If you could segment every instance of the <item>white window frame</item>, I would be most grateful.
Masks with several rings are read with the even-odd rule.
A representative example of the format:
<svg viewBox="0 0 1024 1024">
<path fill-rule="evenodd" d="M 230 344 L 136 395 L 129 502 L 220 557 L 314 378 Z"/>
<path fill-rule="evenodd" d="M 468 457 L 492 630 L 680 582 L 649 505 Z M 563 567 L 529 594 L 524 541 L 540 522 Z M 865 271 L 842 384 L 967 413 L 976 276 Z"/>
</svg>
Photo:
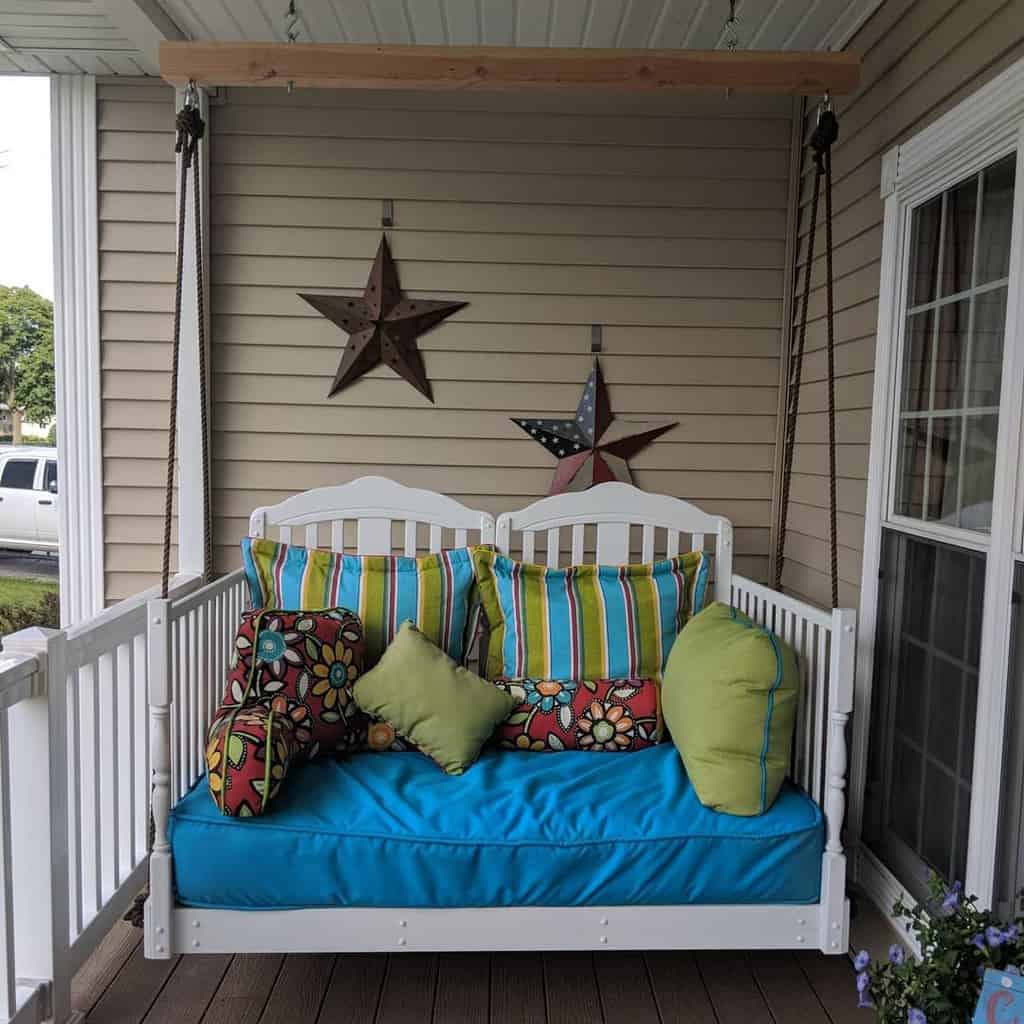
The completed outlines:
<svg viewBox="0 0 1024 1024">
<path fill-rule="evenodd" d="M 1010 638 L 1010 609 L 1015 559 L 1001 555 L 1021 551 L 1024 474 L 1020 470 L 1024 390 L 1024 62 L 1020 60 L 917 135 L 886 153 L 882 167 L 882 194 L 885 206 L 861 596 L 849 827 L 851 844 L 856 847 L 855 877 L 886 911 L 902 889 L 899 880 L 860 842 L 864 809 L 882 533 L 884 528 L 989 553 L 987 557 L 970 822 L 965 886 L 988 906 L 994 891 L 1007 687 L 1006 669 Z M 912 209 L 1014 151 L 1017 155 L 1012 241 L 991 530 L 987 538 L 972 530 L 892 515 L 897 454 L 895 445 L 899 414 L 898 384 L 902 362 Z"/>
</svg>

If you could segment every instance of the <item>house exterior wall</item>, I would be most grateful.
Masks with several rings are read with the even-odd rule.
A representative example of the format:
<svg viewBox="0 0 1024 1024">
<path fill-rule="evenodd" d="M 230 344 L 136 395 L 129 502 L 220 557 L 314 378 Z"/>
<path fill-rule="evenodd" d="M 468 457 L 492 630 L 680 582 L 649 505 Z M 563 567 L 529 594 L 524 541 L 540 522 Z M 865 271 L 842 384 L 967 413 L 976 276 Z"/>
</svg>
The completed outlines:
<svg viewBox="0 0 1024 1024">
<path fill-rule="evenodd" d="M 922 129 L 1024 54 L 1024 3 L 1019 0 L 886 0 L 848 46 L 863 57 L 862 85 L 857 92 L 836 102 L 842 135 L 833 153 L 836 299 L 836 381 L 840 604 L 855 607 L 859 604 L 882 240 L 881 160 L 885 152 Z M 823 236 L 820 231 L 812 274 L 812 291 L 787 532 L 784 589 L 819 605 L 830 605 L 827 418 Z M 795 283 L 800 288 L 806 255 L 813 166 L 804 154 Z"/>
<path fill-rule="evenodd" d="M 702 96 L 618 99 L 330 93 L 237 89 L 217 97 L 211 110 L 210 183 L 214 515 L 218 570 L 234 567 L 250 510 L 302 489 L 376 473 L 444 492 L 495 513 L 524 505 L 547 492 L 554 462 L 509 420 L 510 415 L 569 415 L 588 371 L 591 324 L 603 324 L 603 367 L 614 411 L 622 419 L 679 420 L 677 427 L 632 461 L 639 486 L 686 497 L 735 521 L 738 571 L 761 579 L 767 575 L 783 310 L 792 107 L 787 99 Z M 117 97 L 104 85 L 100 103 L 104 315 L 105 479 L 108 489 L 108 598 L 119 598 L 152 582 L 159 565 L 173 235 L 173 169 L 163 154 L 169 153 L 170 91 L 147 88 Z M 379 240 L 382 199 L 394 200 L 395 227 L 389 234 L 404 289 L 420 295 L 469 301 L 469 306 L 420 341 L 436 404 L 432 405 L 388 369 L 377 369 L 333 399 L 325 398 L 346 336 L 300 299 L 297 291 L 362 290 Z"/>
<path fill-rule="evenodd" d="M 172 88 L 144 79 L 101 79 L 97 91 L 100 282 L 100 318 L 105 570 L 105 595 L 108 603 L 132 595 L 158 581 L 161 557 L 174 285 L 175 209 L 174 104 Z"/>
</svg>

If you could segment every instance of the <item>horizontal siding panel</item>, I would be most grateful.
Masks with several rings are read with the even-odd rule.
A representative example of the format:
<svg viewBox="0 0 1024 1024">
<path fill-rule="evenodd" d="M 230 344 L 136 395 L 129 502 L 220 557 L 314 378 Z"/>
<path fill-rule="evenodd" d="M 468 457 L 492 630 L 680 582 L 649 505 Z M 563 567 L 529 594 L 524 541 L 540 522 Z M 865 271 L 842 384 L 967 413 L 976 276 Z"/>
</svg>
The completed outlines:
<svg viewBox="0 0 1024 1024">
<path fill-rule="evenodd" d="M 211 169 L 211 188 L 215 195 L 330 196 L 378 199 L 447 201 L 457 195 L 460 201 L 549 204 L 677 207 L 682 208 L 703 206 L 786 210 L 788 185 L 784 179 L 763 181 L 754 178 L 677 180 L 647 177 L 537 174 L 426 172 L 396 169 L 356 170 L 309 166 L 293 167 L 217 164 Z M 100 179 L 100 190 L 132 191 L 132 172 L 148 177 L 150 185 L 165 181 L 150 163 L 110 165 L 124 170 Z M 755 167 L 747 163 L 745 170 L 752 175 Z"/>
<path fill-rule="evenodd" d="M 761 416 L 777 413 L 777 390 L 770 386 L 751 388 L 622 384 L 611 389 L 613 411 L 622 418 L 669 417 L 681 411 L 734 415 L 738 404 L 746 413 Z M 434 408 L 453 410 L 463 409 L 506 410 L 512 415 L 524 415 L 530 408 L 571 413 L 578 402 L 581 384 L 536 383 L 522 389 L 521 396 L 509 391 L 468 386 L 463 382 L 434 382 Z M 214 382 L 216 401 L 262 405 L 271 396 L 276 404 L 307 411 L 301 422 L 307 426 L 310 407 L 323 402 L 328 382 L 322 376 L 312 377 L 287 376 L 262 384 L 230 374 L 216 374 Z M 398 377 L 362 379 L 345 392 L 347 405 L 356 408 L 358 402 L 371 408 L 430 409 L 429 402 Z M 104 399 L 165 400 L 168 393 L 164 385 L 167 375 L 159 372 L 110 370 L 104 373 Z M 292 408 L 291 416 L 304 415 Z"/>
<path fill-rule="evenodd" d="M 733 359 L 705 357 L 618 356 L 603 358 L 602 367 L 607 384 L 656 384 L 674 380 L 690 385 L 743 386 L 769 386 L 778 373 L 777 359 Z M 490 352 L 480 353 L 433 351 L 424 361 L 432 381 L 486 380 L 496 383 L 560 382 L 577 378 L 582 382 L 589 371 L 591 361 L 587 357 Z M 340 345 L 334 349 L 268 345 L 255 360 L 250 346 L 218 344 L 213 353 L 214 372 L 255 375 L 286 374 L 300 366 L 311 375 L 320 375 L 329 382 L 338 364 Z M 131 342 L 108 342 L 104 344 L 103 366 L 113 370 L 170 369 L 170 345 L 149 346 Z M 392 380 L 394 371 L 382 365 L 365 376 Z"/>
<path fill-rule="evenodd" d="M 490 111 L 485 113 L 445 110 L 417 111 L 392 109 L 383 118 L 378 111 L 347 105 L 343 112 L 322 107 L 272 108 L 231 103 L 218 112 L 218 139 L 231 135 L 263 137 L 268 134 L 293 137 L 319 136 L 328 138 L 406 140 L 418 143 L 424 138 L 478 144 L 482 141 L 559 144 L 603 144 L 606 148 L 649 147 L 662 151 L 674 148 L 726 148 L 750 147 L 789 151 L 789 118 L 645 117 L 607 115 L 596 117 L 555 114 Z M 126 120 L 123 130 L 133 131 L 145 122 Z M 126 112 L 119 108 L 117 118 L 126 118 Z"/>
<path fill-rule="evenodd" d="M 630 207 L 556 204 L 544 196 L 531 205 L 507 204 L 485 200 L 469 203 L 450 197 L 441 203 L 405 200 L 395 212 L 401 239 L 411 241 L 419 231 L 454 233 L 496 233 L 507 237 L 533 234 L 550 235 L 631 237 L 652 239 L 693 238 L 752 238 L 779 242 L 785 237 L 786 221 L 785 209 L 734 209 L 730 207 Z M 210 213 L 215 226 L 344 228 L 346 232 L 369 231 L 379 233 L 381 211 L 380 198 L 221 195 Z M 125 209 L 124 221 L 134 219 L 130 194 L 111 193 L 101 198 L 111 215 Z M 310 244 L 315 244 L 316 234 L 310 236 Z"/>
<path fill-rule="evenodd" d="M 784 264 L 784 243 L 770 239 L 695 238 L 691 239 L 607 236 L 581 234 L 576 236 L 469 232 L 402 232 L 400 250 L 394 249 L 395 258 L 407 263 L 440 259 L 462 267 L 465 263 L 561 266 L 640 267 L 650 270 L 682 267 L 781 270 Z M 362 230 L 321 227 L 317 229 L 239 225 L 214 228 L 212 244 L 217 253 L 235 256 L 292 257 L 366 260 L 373 257 L 379 241 L 380 229 Z M 140 251 L 128 224 L 111 233 L 114 243 L 123 237 L 126 252 Z"/>
<path fill-rule="evenodd" d="M 312 462 L 291 457 L 281 461 L 264 460 L 256 449 L 249 459 L 234 460 L 213 458 L 212 471 L 220 489 L 244 488 L 253 479 L 270 476 L 287 483 L 292 492 L 323 485 L 325 481 L 337 480 L 344 471 L 352 476 L 400 474 L 403 481 L 411 486 L 450 492 L 461 477 L 489 494 L 545 494 L 550 483 L 551 468 L 468 467 L 441 472 L 436 465 L 425 466 L 397 463 Z M 754 497 L 770 498 L 771 474 L 669 470 L 659 469 L 636 473 L 636 480 L 653 479 L 675 491 L 685 490 L 709 499 Z M 138 459 L 106 458 L 105 463 L 105 480 L 110 486 L 159 488 L 165 480 L 166 465 L 163 458 Z"/>
<path fill-rule="evenodd" d="M 471 293 L 461 288 L 446 294 L 433 289 L 430 298 L 468 301 L 471 307 L 457 312 L 454 317 L 479 323 L 503 322 L 510 323 L 614 324 L 702 326 L 779 327 L 781 318 L 781 299 L 672 298 L 639 296 L 603 296 Z M 221 313 L 318 317 L 318 313 L 299 297 L 294 288 L 247 285 L 225 286 L 215 285 L 212 289 L 213 307 Z M 157 300 L 158 288 L 109 283 L 101 289 L 102 309 L 147 310 Z M 173 298 L 173 288 L 163 287 L 166 302 Z"/>
<path fill-rule="evenodd" d="M 423 409 L 403 409 L 402 427 L 410 438 L 469 438 L 506 440 L 522 434 L 505 411 Z M 770 444 L 776 429 L 776 417 L 747 415 L 733 418 L 712 414 L 685 414 L 672 414 L 679 424 L 660 440 L 659 444 L 703 444 L 726 445 Z M 110 445 L 132 445 L 131 454 L 137 454 L 139 444 L 151 453 L 159 443 L 168 418 L 168 402 L 155 400 L 109 399 L 104 404 L 104 425 L 108 432 Z M 384 408 L 351 407 L 337 403 L 317 405 L 316 417 L 317 429 L 326 436 L 379 437 L 394 429 L 394 412 Z M 280 428 L 274 425 L 287 420 L 294 413 L 290 407 L 265 401 L 251 404 L 234 403 L 217 408 L 214 427 L 216 434 L 237 432 L 248 436 L 253 445 L 262 446 L 262 435 L 277 434 Z M 545 410 L 523 408 L 520 413 L 528 417 L 542 416 Z M 114 440 L 117 434 L 123 435 L 123 440 Z"/>
</svg>

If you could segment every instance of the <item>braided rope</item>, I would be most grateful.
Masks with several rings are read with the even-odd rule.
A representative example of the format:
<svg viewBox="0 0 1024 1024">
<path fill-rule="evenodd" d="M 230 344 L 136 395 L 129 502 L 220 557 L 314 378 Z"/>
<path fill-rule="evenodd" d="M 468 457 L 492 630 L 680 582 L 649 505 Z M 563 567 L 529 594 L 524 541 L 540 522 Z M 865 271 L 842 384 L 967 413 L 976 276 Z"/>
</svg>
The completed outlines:
<svg viewBox="0 0 1024 1024">
<path fill-rule="evenodd" d="M 825 186 L 826 268 L 826 288 L 827 310 L 826 322 L 827 334 L 828 413 L 829 465 L 830 565 L 832 608 L 839 607 L 838 582 L 837 494 L 835 403 L 834 318 L 834 293 L 832 219 L 832 182 L 830 150 L 826 150 L 823 157 Z"/>
<path fill-rule="evenodd" d="M 199 142 L 206 128 L 197 108 L 187 104 L 177 115 L 175 153 L 180 155 L 175 288 L 169 421 L 161 579 L 161 595 L 166 601 L 169 591 L 170 557 L 175 465 L 177 452 L 178 374 L 180 361 L 181 315 L 184 269 L 185 226 L 189 173 L 192 172 L 196 246 L 196 272 L 203 477 L 204 541 L 204 582 L 208 582 L 212 568 L 212 535 L 210 521 L 206 363 L 205 304 L 202 262 L 202 229 L 199 178 Z M 144 924 L 144 905 L 148 894 L 146 890 L 138 894 L 122 919 L 140 929 Z M 150 805 L 147 835 L 147 853 L 152 853 L 155 838 L 155 823 Z"/>
<path fill-rule="evenodd" d="M 838 607 L 838 564 L 835 406 L 833 229 L 831 147 L 839 136 L 838 122 L 827 98 L 810 141 L 814 153 L 815 171 L 802 294 L 801 313 L 796 338 L 790 351 L 790 370 L 787 384 L 780 512 L 775 555 L 775 590 L 781 590 L 796 434 L 802 379 L 802 367 L 806 341 L 812 273 L 820 199 L 823 178 L 825 195 L 826 326 L 829 462 L 830 573 L 832 608 Z"/>
</svg>

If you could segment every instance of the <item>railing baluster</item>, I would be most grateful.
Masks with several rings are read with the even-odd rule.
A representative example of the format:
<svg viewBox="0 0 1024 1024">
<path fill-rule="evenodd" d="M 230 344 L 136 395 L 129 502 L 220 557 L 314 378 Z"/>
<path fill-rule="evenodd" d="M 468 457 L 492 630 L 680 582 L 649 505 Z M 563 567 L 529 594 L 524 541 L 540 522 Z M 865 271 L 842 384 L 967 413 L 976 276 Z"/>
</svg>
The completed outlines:
<svg viewBox="0 0 1024 1024">
<path fill-rule="evenodd" d="M 106 657 L 109 663 L 110 669 L 109 685 L 111 734 L 110 738 L 111 774 L 111 785 L 112 829 L 111 834 L 113 892 L 121 883 L 120 863 L 121 845 L 120 818 L 120 762 L 119 709 L 118 692 L 119 680 L 117 647 Z"/>
<path fill-rule="evenodd" d="M 189 635 L 189 648 L 188 655 L 191 668 L 189 675 L 190 692 L 189 715 L 188 760 L 188 775 L 183 793 L 188 791 L 197 776 L 197 756 L 201 697 L 200 681 L 201 667 L 199 648 L 199 630 L 200 620 L 197 608 L 187 616 Z"/>
<path fill-rule="evenodd" d="M 406 520 L 404 524 L 404 543 L 403 552 L 406 557 L 416 557 L 417 553 L 417 523 L 413 520 Z"/>
<path fill-rule="evenodd" d="M 148 633 L 144 633 L 137 641 L 135 661 L 138 670 L 142 675 L 142 685 L 139 691 L 140 698 L 137 709 L 136 728 L 140 730 L 139 734 L 142 738 L 142 755 L 138 768 L 140 777 L 139 798 L 142 813 L 139 818 L 138 825 L 137 842 L 140 848 L 145 848 L 148 844 L 148 835 L 151 795 L 152 766 L 151 755 L 151 745 L 148 710 L 150 697 L 150 680 L 148 668 Z"/>
<path fill-rule="evenodd" d="M 308 548 L 315 548 L 319 547 L 319 535 L 318 523 L 309 523 L 305 528 L 305 546 Z"/>
<path fill-rule="evenodd" d="M 102 890 L 103 841 L 102 832 L 102 795 L 103 791 L 101 773 L 100 687 L 99 664 L 97 660 L 89 663 L 87 668 L 91 676 L 92 706 L 92 721 L 91 740 L 93 756 L 93 799 L 92 803 L 94 842 L 94 868 L 95 913 L 103 907 Z"/>
<path fill-rule="evenodd" d="M 575 524 L 572 528 L 572 541 L 571 564 L 578 565 L 583 563 L 584 553 L 584 528 L 583 524 Z"/>
<path fill-rule="evenodd" d="M 454 546 L 457 548 L 462 548 L 467 546 L 467 539 L 468 535 L 466 529 L 457 528 L 455 531 L 454 540 Z"/>
<path fill-rule="evenodd" d="M 815 690 L 814 713 L 814 771 L 812 797 L 820 802 L 823 798 L 825 746 L 827 735 L 825 720 L 829 681 L 829 653 L 828 649 L 829 637 L 828 631 L 823 628 L 819 628 L 817 651 L 818 667 L 818 678 Z"/>
<path fill-rule="evenodd" d="M 535 532 L 531 530 L 522 531 L 522 557 L 524 562 L 530 563 L 534 562 L 535 556 Z"/>
<path fill-rule="evenodd" d="M 0 710 L 0 794 L 0 912 L 2 923 L 0 939 L 0 968 L 3 974 L 0 990 L 0 1011 L 8 1020 L 14 1017 L 17 1007 L 14 923 L 12 850 L 11 841 L 10 766 L 10 740 L 7 708 Z"/>
<path fill-rule="evenodd" d="M 679 553 L 680 539 L 680 532 L 675 529 L 667 529 L 666 552 L 667 557 L 672 558 L 677 557 Z"/>
<path fill-rule="evenodd" d="M 331 523 L 331 549 L 335 552 L 340 553 L 344 552 L 344 520 L 336 520 Z"/>
<path fill-rule="evenodd" d="M 136 731 L 137 727 L 135 693 L 137 682 L 136 675 L 135 638 L 125 645 L 127 689 L 127 723 L 128 771 L 127 775 L 128 789 L 128 827 L 129 831 L 128 844 L 129 872 L 135 868 L 137 850 L 136 841 L 138 826 L 138 814 L 136 784 Z"/>
<path fill-rule="evenodd" d="M 429 544 L 431 553 L 440 553 L 442 545 L 441 527 L 437 525 L 431 524 L 429 534 Z"/>
<path fill-rule="evenodd" d="M 704 552 L 705 535 L 701 533 L 694 533 L 691 538 L 691 552 Z"/>
</svg>

